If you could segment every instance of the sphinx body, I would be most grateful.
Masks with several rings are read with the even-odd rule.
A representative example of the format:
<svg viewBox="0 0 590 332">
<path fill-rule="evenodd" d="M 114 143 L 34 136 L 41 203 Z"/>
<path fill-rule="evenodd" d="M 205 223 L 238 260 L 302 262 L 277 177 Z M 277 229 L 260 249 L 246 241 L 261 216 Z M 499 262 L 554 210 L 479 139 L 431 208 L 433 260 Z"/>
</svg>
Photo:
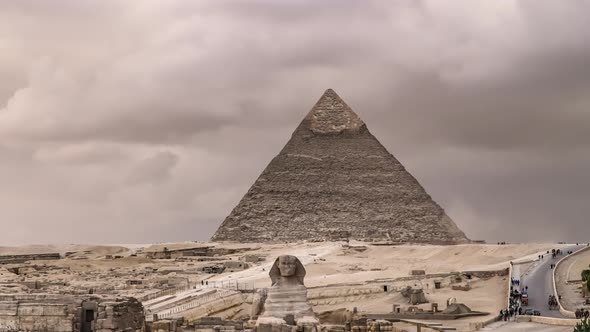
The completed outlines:
<svg viewBox="0 0 590 332">
<path fill-rule="evenodd" d="M 302 282 L 305 275 L 305 270 L 298 258 L 294 256 L 285 255 L 277 258 L 269 274 L 272 281 L 272 286 L 268 291 L 262 315 L 261 314 L 256 324 L 266 323 L 277 324 L 294 323 L 298 325 L 311 325 L 318 324 L 307 298 L 307 289 Z M 292 319 L 295 322 L 288 322 Z"/>
<path fill-rule="evenodd" d="M 313 317 L 313 311 L 307 300 L 307 290 L 305 286 L 301 285 L 293 285 L 286 287 L 271 287 L 268 292 L 263 314 L 259 317 L 263 318 L 268 317 L 283 319 L 289 315 L 292 315 L 296 321 L 305 317 Z"/>
</svg>

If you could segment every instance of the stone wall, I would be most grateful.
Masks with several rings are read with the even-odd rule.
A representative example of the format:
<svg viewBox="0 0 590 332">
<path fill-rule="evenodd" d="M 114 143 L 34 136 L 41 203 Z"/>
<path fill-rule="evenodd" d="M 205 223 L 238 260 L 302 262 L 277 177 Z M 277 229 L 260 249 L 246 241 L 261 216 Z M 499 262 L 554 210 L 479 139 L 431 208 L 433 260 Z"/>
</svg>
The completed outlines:
<svg viewBox="0 0 590 332">
<path fill-rule="evenodd" d="M 0 302 L 0 331 L 41 331 L 64 332 L 74 332 L 74 311 L 70 306 L 63 304 L 35 303 Z"/>
<path fill-rule="evenodd" d="M 89 324 L 92 331 L 100 332 L 123 331 L 123 330 L 141 332 L 144 328 L 144 319 L 143 308 L 140 302 L 132 298 L 107 299 L 97 297 L 43 294 L 21 294 L 17 295 L 0 295 L 0 332 L 28 331 L 51 332 L 75 332 L 82 331 L 85 324 Z M 92 317 L 86 321 L 86 313 L 92 313 Z"/>
<path fill-rule="evenodd" d="M 563 326 L 575 326 L 580 321 L 577 319 L 569 319 L 557 318 L 541 316 L 518 316 L 517 319 L 518 322 L 530 322 L 542 324 L 546 325 Z"/>
<path fill-rule="evenodd" d="M 61 258 L 59 253 L 48 253 L 44 254 L 33 254 L 11 255 L 0 255 L 0 264 L 12 264 L 23 263 L 27 261 L 40 260 L 58 260 Z"/>
<path fill-rule="evenodd" d="M 346 287 L 326 287 L 311 289 L 308 290 L 308 297 L 309 301 L 313 306 L 322 305 L 332 305 L 342 303 L 353 303 L 357 301 L 373 298 L 377 294 L 382 294 L 383 290 L 380 286 L 374 285 L 376 286 Z"/>
<path fill-rule="evenodd" d="M 92 300 L 85 301 L 78 309 L 77 317 L 84 317 L 84 310 L 92 310 L 94 317 L 91 327 L 94 331 L 100 332 L 123 331 L 135 331 L 140 332 L 144 330 L 145 322 L 143 307 L 140 302 L 132 298 L 122 299 L 104 301 L 100 301 L 96 302 Z M 81 320 L 77 325 L 77 330 L 80 330 L 83 323 Z"/>
<path fill-rule="evenodd" d="M 505 269 L 498 270 L 480 271 L 466 271 L 462 272 L 462 274 L 467 275 L 471 275 L 471 276 L 483 279 L 487 279 L 498 276 L 505 276 L 509 275 L 509 268 L 505 268 Z"/>
</svg>

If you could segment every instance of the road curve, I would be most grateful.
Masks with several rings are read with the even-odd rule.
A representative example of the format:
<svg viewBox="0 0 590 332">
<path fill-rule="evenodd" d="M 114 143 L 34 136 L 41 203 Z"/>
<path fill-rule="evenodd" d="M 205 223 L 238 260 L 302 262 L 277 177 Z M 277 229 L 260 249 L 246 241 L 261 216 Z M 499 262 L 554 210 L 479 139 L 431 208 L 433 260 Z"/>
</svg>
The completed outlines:
<svg viewBox="0 0 590 332">
<path fill-rule="evenodd" d="M 562 258 L 566 256 L 565 252 L 572 251 L 574 252 L 584 247 L 584 245 L 573 245 L 561 249 L 565 253 L 553 259 L 550 254 L 545 254 L 543 259 L 534 262 L 532 267 L 527 271 L 520 271 L 525 274 L 521 276 L 521 281 L 520 286 L 523 290 L 528 285 L 529 305 L 523 308 L 525 309 L 532 308 L 540 310 L 542 316 L 558 318 L 570 318 L 563 315 L 557 310 L 549 310 L 548 303 L 549 295 L 554 295 L 553 282 L 553 271 L 550 266 L 557 263 Z"/>
</svg>

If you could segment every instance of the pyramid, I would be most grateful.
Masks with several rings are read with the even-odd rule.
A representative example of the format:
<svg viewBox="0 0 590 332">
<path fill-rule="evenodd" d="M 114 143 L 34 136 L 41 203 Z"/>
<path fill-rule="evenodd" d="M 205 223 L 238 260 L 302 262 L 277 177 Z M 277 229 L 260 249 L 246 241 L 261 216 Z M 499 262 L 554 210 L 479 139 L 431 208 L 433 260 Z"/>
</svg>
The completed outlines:
<svg viewBox="0 0 590 332">
<path fill-rule="evenodd" d="M 369 131 L 358 115 L 332 90 L 328 88 L 303 120 L 283 149 L 270 163 L 212 237 L 212 241 L 263 242 L 282 242 L 340 240 L 344 238 L 368 241 L 389 241 L 405 243 L 455 244 L 469 242 L 465 235 L 395 157 L 389 153 Z"/>
</svg>

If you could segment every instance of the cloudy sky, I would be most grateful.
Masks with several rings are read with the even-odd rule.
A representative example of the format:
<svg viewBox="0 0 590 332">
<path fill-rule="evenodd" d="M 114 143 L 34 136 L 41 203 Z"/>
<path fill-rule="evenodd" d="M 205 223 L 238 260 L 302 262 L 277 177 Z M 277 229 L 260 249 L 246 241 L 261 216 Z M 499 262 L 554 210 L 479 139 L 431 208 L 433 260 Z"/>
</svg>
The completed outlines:
<svg viewBox="0 0 590 332">
<path fill-rule="evenodd" d="M 497 241 L 589 241 L 590 209 L 590 1 L 472 1 L 395 1 L 293 0 L 207 1 L 3 0 L 0 6 L 0 244 L 53 243 L 137 243 L 208 239 L 262 171 L 326 88 L 334 88 L 367 124 L 371 132 L 408 168 L 470 238 Z"/>
</svg>

